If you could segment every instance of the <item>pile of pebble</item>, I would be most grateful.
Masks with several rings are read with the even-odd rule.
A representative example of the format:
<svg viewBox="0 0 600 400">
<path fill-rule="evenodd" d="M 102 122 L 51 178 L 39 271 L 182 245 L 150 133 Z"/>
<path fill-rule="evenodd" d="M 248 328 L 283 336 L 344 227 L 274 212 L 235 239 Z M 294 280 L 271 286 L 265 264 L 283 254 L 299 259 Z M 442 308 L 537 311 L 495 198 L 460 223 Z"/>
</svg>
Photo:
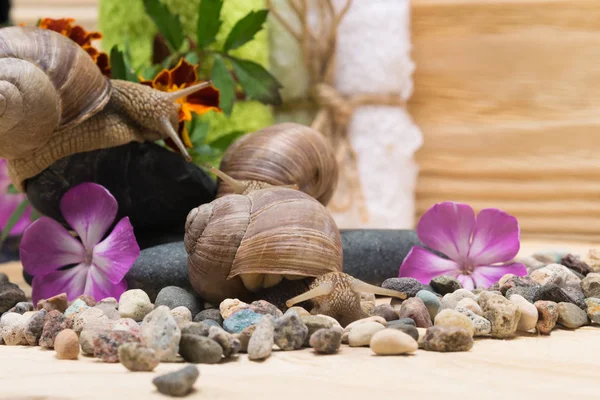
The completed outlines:
<svg viewBox="0 0 600 400">
<path fill-rule="evenodd" d="M 195 364 L 215 364 L 241 353 L 247 353 L 250 360 L 257 361 L 270 357 L 274 348 L 289 351 L 310 347 L 320 354 L 337 354 L 344 343 L 352 347 L 369 347 L 376 355 L 396 355 L 413 353 L 420 349 L 439 352 L 468 351 L 473 347 L 473 337 L 510 338 L 524 331 L 548 335 L 558 324 L 565 328 L 574 329 L 591 323 L 600 324 L 600 274 L 578 259 L 568 255 L 557 263 L 540 261 L 540 257 L 525 259 L 531 274 L 524 277 L 507 275 L 487 290 L 465 290 L 455 278 L 441 276 L 424 285 L 412 278 L 389 278 L 382 286 L 408 293 L 409 298 L 403 301 L 393 300 L 391 304 L 376 305 L 374 295 L 365 295 L 361 303 L 364 310 L 371 316 L 343 327 L 334 319 L 325 315 L 312 315 L 302 307 L 293 307 L 283 312 L 273 305 L 263 300 L 248 304 L 236 299 L 226 299 L 218 307 L 212 307 L 184 289 L 174 286 L 162 288 L 153 305 L 145 291 L 135 289 L 125 292 L 119 300 L 108 298 L 99 301 L 84 295 L 69 303 L 65 294 L 40 301 L 35 310 L 22 291 L 0 273 L 0 344 L 39 346 L 55 350 L 58 359 L 76 359 L 81 355 L 95 357 L 107 363 L 120 363 L 132 371 L 153 371 L 160 362 L 187 362 L 191 364 L 180 370 L 156 378 L 152 381 L 160 392 L 174 396 L 183 396 L 191 392 L 199 373 Z"/>
</svg>

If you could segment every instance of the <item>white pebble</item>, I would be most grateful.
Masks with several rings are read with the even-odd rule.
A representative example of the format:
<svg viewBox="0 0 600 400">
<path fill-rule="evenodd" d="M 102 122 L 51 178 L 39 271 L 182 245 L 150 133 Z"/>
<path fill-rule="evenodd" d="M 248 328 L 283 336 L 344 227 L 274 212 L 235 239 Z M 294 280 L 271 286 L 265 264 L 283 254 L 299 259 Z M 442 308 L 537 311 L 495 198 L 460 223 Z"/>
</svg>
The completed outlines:
<svg viewBox="0 0 600 400">
<path fill-rule="evenodd" d="M 514 304 L 518 306 L 521 312 L 521 316 L 517 328 L 518 331 L 530 331 L 535 329 L 539 317 L 537 308 L 523 297 L 517 294 L 511 295 L 509 300 Z"/>
<path fill-rule="evenodd" d="M 477 302 L 473 299 L 469 298 L 464 298 L 458 302 L 456 307 L 455 309 L 459 307 L 465 308 L 471 311 L 475 314 L 481 316 L 483 316 L 483 312 L 481 308 Z"/>
<path fill-rule="evenodd" d="M 345 327 L 344 332 L 347 333 L 351 331 L 354 328 L 359 325 L 370 322 L 374 322 L 378 323 L 384 327 L 388 326 L 387 325 L 387 322 L 383 317 L 379 316 L 373 316 L 355 321 L 351 323 Z"/>
<path fill-rule="evenodd" d="M 192 317 L 191 312 L 187 307 L 183 306 L 181 306 L 171 309 L 171 313 L 174 317 L 178 317 L 188 321 L 192 321 Z"/>
<path fill-rule="evenodd" d="M 382 324 L 375 322 L 365 322 L 355 327 L 349 332 L 348 337 L 349 346 L 353 347 L 368 346 L 370 343 L 372 336 L 377 332 L 386 328 Z"/>
<path fill-rule="evenodd" d="M 393 355 L 410 353 L 415 352 L 418 348 L 418 343 L 409 335 L 399 330 L 393 329 L 384 329 L 375 333 L 370 340 L 370 348 L 375 354 L 382 355 Z"/>
<path fill-rule="evenodd" d="M 145 316 L 153 310 L 153 306 L 148 295 L 142 289 L 133 289 L 125 292 L 121 295 L 119 302 L 118 310 L 121 318 L 131 318 L 137 322 L 142 321 Z"/>
<path fill-rule="evenodd" d="M 455 310 L 446 309 L 439 312 L 436 316 L 434 322 L 434 326 L 456 327 L 463 328 L 467 330 L 473 337 L 475 333 L 475 328 L 470 318 L 466 316 Z"/>
</svg>

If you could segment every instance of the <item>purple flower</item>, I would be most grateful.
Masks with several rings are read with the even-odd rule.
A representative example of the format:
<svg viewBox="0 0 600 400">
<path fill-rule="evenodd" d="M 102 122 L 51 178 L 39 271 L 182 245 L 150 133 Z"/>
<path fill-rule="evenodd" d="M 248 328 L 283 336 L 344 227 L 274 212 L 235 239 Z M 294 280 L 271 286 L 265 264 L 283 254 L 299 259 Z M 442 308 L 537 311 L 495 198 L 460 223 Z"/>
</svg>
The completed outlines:
<svg viewBox="0 0 600 400">
<path fill-rule="evenodd" d="M 84 183 L 70 189 L 61 199 L 60 208 L 64 218 L 81 239 L 80 242 L 60 224 L 51 218 L 43 217 L 32 223 L 24 232 L 20 247 L 20 255 L 25 271 L 34 277 L 32 287 L 32 297 L 34 302 L 65 292 L 70 300 L 87 293 L 98 300 L 108 297 L 118 298 L 128 288 L 124 278 L 140 253 L 140 249 L 137 243 L 128 217 L 121 219 L 110 234 L 104 238 L 109 228 L 114 222 L 118 208 L 117 202 L 107 189 L 94 183 Z M 71 269 L 58 270 L 63 266 L 75 264 Z"/>
<path fill-rule="evenodd" d="M 503 276 L 510 273 L 519 276 L 527 275 L 527 271 L 524 265 L 510 262 L 518 253 L 520 246 L 519 238 L 520 234 L 517 218 L 497 209 L 482 209 L 476 218 L 473 208 L 465 204 L 446 202 L 436 204 L 421 217 L 417 227 L 417 233 L 422 243 L 434 250 L 445 255 L 450 259 L 444 259 L 418 246 L 413 247 L 400 267 L 399 277 L 414 277 L 424 284 L 428 284 L 432 278 L 442 275 L 452 276 L 458 279 L 465 289 L 471 290 L 477 287 L 489 288 Z"/>
<path fill-rule="evenodd" d="M 0 159 L 0 230 L 2 230 L 7 224 L 10 217 L 17 208 L 27 197 L 23 194 L 14 194 L 8 193 L 8 189 L 11 182 L 8 174 L 7 163 L 5 159 Z M 9 234 L 12 235 L 20 235 L 31 222 L 31 215 L 32 209 L 29 205 L 22 216 L 12 228 Z"/>
</svg>

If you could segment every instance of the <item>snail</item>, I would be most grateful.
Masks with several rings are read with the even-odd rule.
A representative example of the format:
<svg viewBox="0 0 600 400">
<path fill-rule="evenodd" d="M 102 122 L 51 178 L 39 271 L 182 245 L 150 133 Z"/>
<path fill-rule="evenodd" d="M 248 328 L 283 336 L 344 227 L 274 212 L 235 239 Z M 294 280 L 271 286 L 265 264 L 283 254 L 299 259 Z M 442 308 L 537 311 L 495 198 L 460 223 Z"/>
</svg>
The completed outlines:
<svg viewBox="0 0 600 400">
<path fill-rule="evenodd" d="M 130 215 L 133 228 L 161 232 L 183 232 L 183 226 L 188 210 L 200 203 L 211 201 L 216 196 L 216 186 L 207 174 L 198 167 L 185 161 L 190 157 L 177 133 L 179 108 L 178 99 L 210 87 L 209 81 L 173 92 L 163 92 L 140 84 L 105 78 L 90 56 L 72 40 L 56 32 L 35 27 L 10 27 L 0 29 L 0 157 L 6 158 L 10 177 L 17 189 L 26 192 L 33 206 L 39 211 L 64 223 L 59 208 L 60 197 L 71 187 L 85 181 L 97 182 L 111 191 L 119 202 L 119 215 Z M 174 159 L 175 154 L 153 143 L 162 138 L 171 138 L 184 156 Z"/>
<path fill-rule="evenodd" d="M 299 189 L 326 205 L 334 194 L 338 179 L 338 169 L 333 148 L 321 133 L 309 127 L 295 123 L 280 123 L 243 136 L 231 144 L 223 156 L 219 169 L 233 178 L 241 181 L 235 188 L 220 177 L 217 197 L 233 193 L 241 194 L 247 186 L 256 189 L 262 187 L 288 185 L 297 185 Z"/>
<path fill-rule="evenodd" d="M 329 315 L 344 323 L 348 323 L 366 316 L 360 306 L 360 292 L 364 292 L 406 298 L 406 294 L 366 284 L 342 272 L 342 250 L 340 233 L 332 217 L 324 206 L 306 193 L 287 187 L 257 185 L 256 187 L 239 182 L 221 171 L 212 170 L 233 188 L 245 188 L 242 194 L 225 195 L 191 210 L 186 221 L 185 247 L 188 254 L 188 272 L 191 285 L 200 296 L 210 303 L 217 304 L 226 298 L 252 299 L 264 289 L 285 289 L 288 285 L 278 285 L 285 280 L 297 280 L 314 279 L 307 292 L 298 296 L 293 293 L 278 293 L 279 297 L 293 297 L 287 302 L 287 306 L 310 300 L 315 304 L 311 312 Z"/>
</svg>

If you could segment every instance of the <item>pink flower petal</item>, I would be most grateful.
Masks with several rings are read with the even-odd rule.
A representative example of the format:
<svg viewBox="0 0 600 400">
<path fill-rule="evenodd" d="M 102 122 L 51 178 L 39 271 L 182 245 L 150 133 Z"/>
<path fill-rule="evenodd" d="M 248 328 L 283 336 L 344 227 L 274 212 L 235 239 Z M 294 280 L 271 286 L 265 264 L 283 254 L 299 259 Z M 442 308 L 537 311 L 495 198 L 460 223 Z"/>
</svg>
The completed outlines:
<svg viewBox="0 0 600 400">
<path fill-rule="evenodd" d="M 36 305 L 38 301 L 63 293 L 67 293 L 68 300 L 73 300 L 84 293 L 89 267 L 82 263 L 74 267 L 66 270 L 57 271 L 41 276 L 35 276 L 32 283 L 32 300 Z"/>
<path fill-rule="evenodd" d="M 516 256 L 520 248 L 519 227 L 518 222 L 516 218 L 500 210 L 494 209 L 484 209 L 478 214 L 469 254 L 469 258 L 473 265 L 488 265 L 510 261 Z"/>
<path fill-rule="evenodd" d="M 506 274 L 513 274 L 517 276 L 523 276 L 527 275 L 527 269 L 523 264 L 517 263 L 513 263 L 509 264 L 492 266 L 477 266 L 472 273 L 473 280 L 475 281 L 477 287 L 488 288 L 498 281 Z"/>
<path fill-rule="evenodd" d="M 464 289 L 471 290 L 475 289 L 475 284 L 471 276 L 467 275 L 459 274 L 456 278 L 462 285 Z"/>
<path fill-rule="evenodd" d="M 20 257 L 24 268 L 27 273 L 34 276 L 40 276 L 51 273 L 66 265 L 74 264 L 78 264 L 84 261 L 86 257 L 86 252 L 82 245 L 79 241 L 69 234 L 65 228 L 53 219 L 46 217 L 43 217 L 33 222 L 24 232 L 20 245 Z"/>
<path fill-rule="evenodd" d="M 421 218 L 417 227 L 418 238 L 427 246 L 442 253 L 460 264 L 464 264 L 467 259 L 471 235 L 475 226 L 475 215 L 473 209 L 469 206 L 464 204 L 449 202 L 445 202 L 436 204 L 425 213 Z"/>
<path fill-rule="evenodd" d="M 127 216 L 119 221 L 112 233 L 103 241 L 94 247 L 93 254 L 93 263 L 101 272 L 107 276 L 108 280 L 114 284 L 117 284 L 122 281 L 124 277 L 140 254 L 140 249 L 136 241 L 132 226 Z"/>
<path fill-rule="evenodd" d="M 104 273 L 93 265 L 89 270 L 85 287 L 85 294 L 91 295 L 93 297 L 97 300 L 103 299 L 109 297 L 113 297 L 118 300 L 122 294 L 127 290 L 127 284 L 125 280 L 113 284 Z"/>
<path fill-rule="evenodd" d="M 102 186 L 94 183 L 82 183 L 70 189 L 62 198 L 60 203 L 61 213 L 70 226 L 74 229 L 81 238 L 81 239 L 86 250 L 91 251 L 94 246 L 100 242 L 115 219 L 118 208 L 117 202 L 110 192 Z"/>
<path fill-rule="evenodd" d="M 454 261 L 444 259 L 432 253 L 421 247 L 414 246 L 409 253 L 401 265 L 399 273 L 399 277 L 412 277 L 424 284 L 428 284 L 434 278 L 441 275 L 456 276 L 459 272 L 459 265 Z"/>
</svg>

